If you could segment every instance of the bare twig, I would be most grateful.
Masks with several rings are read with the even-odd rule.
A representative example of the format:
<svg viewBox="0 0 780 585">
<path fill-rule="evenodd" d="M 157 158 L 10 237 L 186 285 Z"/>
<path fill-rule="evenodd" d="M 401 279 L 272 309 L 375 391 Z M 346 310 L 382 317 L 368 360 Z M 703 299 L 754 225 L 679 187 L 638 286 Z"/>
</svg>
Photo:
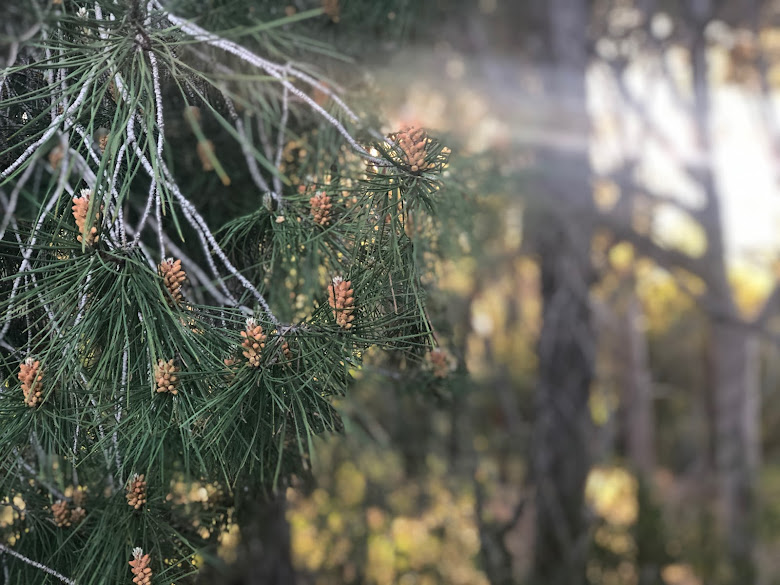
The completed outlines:
<svg viewBox="0 0 780 585">
<path fill-rule="evenodd" d="M 32 566 L 53 576 L 68 585 L 76 585 L 75 581 L 66 577 L 60 573 L 39 562 L 33 560 L 17 552 L 1 543 L 0 544 L 0 551 L 8 554 Z"/>
</svg>

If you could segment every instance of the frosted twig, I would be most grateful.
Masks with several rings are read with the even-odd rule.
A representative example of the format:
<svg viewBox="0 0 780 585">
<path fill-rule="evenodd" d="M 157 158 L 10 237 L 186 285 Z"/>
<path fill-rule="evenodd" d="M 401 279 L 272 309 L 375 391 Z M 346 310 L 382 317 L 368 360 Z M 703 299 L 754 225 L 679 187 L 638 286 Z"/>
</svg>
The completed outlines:
<svg viewBox="0 0 780 585">
<path fill-rule="evenodd" d="M 196 221 L 189 215 L 187 210 L 185 210 L 185 216 L 195 228 L 198 236 L 204 248 L 205 256 L 217 280 L 218 284 L 225 294 L 226 298 L 230 300 L 233 305 L 238 305 L 238 301 L 234 298 L 225 285 L 213 260 L 210 249 L 205 240 L 200 227 Z M 139 146 L 134 133 L 129 126 L 129 139 L 142 165 L 152 180 L 155 181 L 155 172 L 151 164 Z M 183 200 L 187 201 L 182 194 L 173 180 L 169 182 L 162 179 L 171 190 L 180 195 Z M 158 219 L 157 226 L 158 237 L 163 238 L 161 222 Z M 134 245 L 139 242 L 141 231 L 137 228 L 133 243 Z M 149 215 L 145 210 L 144 215 L 147 221 Z M 139 228 L 144 227 L 139 224 Z"/>
<path fill-rule="evenodd" d="M 167 247 L 176 258 L 181 259 L 187 273 L 195 276 L 198 280 L 214 298 L 219 303 L 225 305 L 238 304 L 234 298 L 230 299 L 218 291 L 211 281 L 207 274 L 200 268 L 199 264 L 195 262 L 164 233 L 165 242 Z M 159 229 L 153 222 L 152 224 L 153 229 Z M 218 272 L 215 280 L 220 281 Z M 216 270 L 216 265 L 213 269 Z"/>
<path fill-rule="evenodd" d="M 112 437 L 115 455 L 115 460 L 117 468 L 118 479 L 119 485 L 123 484 L 121 457 L 118 442 L 118 433 L 117 429 L 122 417 L 122 401 L 125 395 L 128 376 L 128 365 L 129 341 L 126 336 L 122 359 L 122 368 L 120 384 L 120 395 L 116 405 L 115 416 L 117 424 L 114 429 Z"/>
<path fill-rule="evenodd" d="M 237 44 L 199 27 L 193 23 L 186 21 L 167 12 L 159 2 L 154 2 L 156 6 L 164 12 L 166 18 L 196 39 L 226 51 L 230 52 L 270 73 L 269 69 L 280 73 L 286 66 L 262 58 Z M 331 98 L 347 115 L 352 121 L 356 122 L 360 119 L 333 90 L 322 82 L 298 69 L 290 68 L 289 73 L 293 76 L 309 84 Z M 208 41 L 210 40 L 223 42 L 230 45 L 235 49 L 249 54 L 254 61 L 224 47 Z M 180 23 L 185 22 L 193 30 L 187 30 Z M 204 36 L 210 39 L 199 38 Z M 335 88 L 340 89 L 335 84 Z"/>
<path fill-rule="evenodd" d="M 259 170 L 256 160 L 251 151 L 252 148 L 249 142 L 243 122 L 236 112 L 232 99 L 222 90 L 222 95 L 239 136 L 239 141 L 251 176 L 256 186 L 263 192 L 270 192 L 271 190 L 268 184 L 263 177 Z M 278 194 L 271 195 L 278 197 Z"/>
<path fill-rule="evenodd" d="M 209 245 L 213 252 L 220 260 L 227 270 L 233 276 L 253 295 L 263 308 L 272 322 L 278 324 L 277 320 L 264 297 L 238 270 L 230 261 L 220 247 L 205 221 L 192 204 L 183 194 L 174 179 L 164 160 L 159 160 L 160 166 L 163 173 L 162 181 L 178 201 L 187 219 L 200 235 L 208 241 L 209 246 L 204 245 L 207 259 L 210 259 Z M 133 136 L 131 142 L 136 153 L 142 165 L 150 176 L 154 176 L 154 169 Z M 225 288 L 228 298 L 233 297 Z M 236 300 L 233 305 L 238 305 Z"/>
<path fill-rule="evenodd" d="M 68 121 L 84 100 L 95 76 L 94 68 L 90 73 L 85 81 L 83 86 L 77 97 L 72 104 L 54 119 L 52 123 L 38 140 L 29 145 L 27 149 L 8 167 L 4 171 L 0 172 L 0 179 L 4 179 L 9 176 L 33 154 L 38 151 L 39 147 L 47 141 L 57 130 L 62 122 L 65 121 L 65 129 L 69 128 Z"/>
<path fill-rule="evenodd" d="M 152 205 L 156 203 L 158 188 L 157 175 L 151 165 L 143 154 L 136 137 L 134 128 L 135 122 L 135 117 L 131 116 L 126 128 L 128 138 L 128 142 L 132 144 L 137 154 L 145 164 L 145 168 L 150 177 L 151 182 L 146 204 L 140 220 L 135 229 L 135 235 L 131 245 L 135 246 L 138 243 L 146 223 L 151 213 Z M 161 244 L 160 248 L 164 258 L 164 249 Z"/>
<path fill-rule="evenodd" d="M 145 226 L 150 216 L 152 206 L 155 200 L 155 195 L 157 188 L 156 181 L 152 178 L 146 204 L 140 219 L 134 231 L 135 235 L 131 245 L 136 245 Z"/>
<path fill-rule="evenodd" d="M 160 253 L 160 258 L 162 259 L 166 257 L 162 228 L 162 215 L 161 211 L 162 207 L 162 198 L 161 191 L 158 184 L 155 190 L 155 215 L 159 229 L 157 230 L 158 242 Z"/>
<path fill-rule="evenodd" d="M 289 115 L 289 92 L 285 84 L 282 94 L 282 113 L 280 119 L 279 128 L 277 136 L 277 142 L 276 153 L 274 161 L 274 165 L 277 171 L 280 172 L 281 163 L 284 146 L 285 131 Z M 280 194 L 282 191 L 282 185 L 281 180 L 278 174 L 274 174 L 273 180 L 275 191 Z M 287 69 L 285 69 L 285 81 L 286 77 Z"/>
<path fill-rule="evenodd" d="M 156 107 L 155 109 L 156 123 L 158 128 L 157 145 L 157 154 L 159 158 L 162 158 L 163 145 L 164 141 L 164 121 L 162 96 L 160 86 L 160 79 L 157 61 L 155 54 L 151 51 L 147 51 L 151 66 L 153 81 L 153 87 Z"/>
<path fill-rule="evenodd" d="M 74 436 L 73 446 L 72 450 L 73 454 L 73 466 L 72 464 L 73 481 L 74 487 L 79 485 L 77 470 L 76 466 L 77 456 L 78 437 L 80 429 L 80 422 L 77 420 Z"/>
<path fill-rule="evenodd" d="M 76 585 L 76 581 L 70 579 L 41 563 L 33 560 L 20 553 L 17 552 L 1 543 L 0 544 L 0 551 L 8 554 L 32 566 L 53 576 L 68 585 Z"/>
<path fill-rule="evenodd" d="M 85 279 L 84 290 L 79 301 L 78 311 L 76 317 L 74 321 L 74 327 L 79 324 L 84 314 L 84 309 L 86 305 L 87 299 L 87 293 L 88 289 L 91 279 L 91 266 L 94 256 L 90 261 L 90 268 L 88 268 L 88 272 Z"/>
<path fill-rule="evenodd" d="M 182 193 L 174 181 L 172 176 L 164 161 L 161 161 L 161 166 L 163 173 L 167 180 L 166 184 L 173 193 L 184 211 L 189 214 L 194 222 L 193 227 L 199 227 L 203 235 L 208 241 L 214 253 L 220 260 L 227 270 L 254 296 L 273 323 L 278 325 L 280 323 L 271 310 L 265 298 L 233 265 L 220 247 L 205 221 L 192 204 Z"/>
<path fill-rule="evenodd" d="M 156 146 L 157 150 L 157 159 L 162 161 L 164 138 L 164 121 L 162 96 L 160 88 L 159 72 L 156 57 L 152 51 L 146 51 L 151 64 L 155 102 L 155 110 L 156 122 L 158 129 L 158 133 Z M 155 194 L 155 216 L 160 227 L 162 227 L 162 195 L 158 184 Z M 160 257 L 165 259 L 165 248 L 161 228 L 158 231 L 158 239 L 160 250 Z M 147 11 L 149 11 L 151 4 L 151 0 L 147 5 Z M 148 12 L 147 19 L 149 19 Z"/>
<path fill-rule="evenodd" d="M 222 290 L 230 305 L 237 306 L 238 302 L 227 287 L 214 261 L 211 249 L 196 220 L 191 216 L 187 210 L 183 209 L 184 216 L 194 228 L 199 239 L 204 252 L 205 257 L 214 277 L 218 287 Z"/>
<path fill-rule="evenodd" d="M 383 164 L 382 160 L 372 156 L 358 143 L 341 123 L 321 106 L 311 97 L 291 83 L 286 77 L 285 72 L 286 67 L 262 58 L 245 48 L 233 42 L 223 38 L 169 12 L 165 11 L 160 2 L 155 2 L 156 6 L 164 11 L 166 18 L 173 24 L 197 40 L 235 55 L 246 62 L 264 71 L 276 79 L 291 93 L 306 103 L 322 117 L 341 134 L 355 151 L 368 160 L 377 164 Z M 333 98 L 351 119 L 357 121 L 357 116 L 339 99 L 327 88 L 313 78 L 293 68 L 289 68 L 286 73 L 310 83 Z"/>
<path fill-rule="evenodd" d="M 114 164 L 114 170 L 109 187 L 112 194 L 115 190 L 115 187 L 117 182 L 120 169 L 126 149 L 126 143 L 122 143 L 116 157 L 116 161 Z"/>
<path fill-rule="evenodd" d="M 11 292 L 9 296 L 7 309 L 5 323 L 0 333 L 0 339 L 4 338 L 10 326 L 14 307 L 14 300 L 17 294 L 23 273 L 27 270 L 34 247 L 37 241 L 38 233 L 45 219 L 60 197 L 65 185 L 65 173 L 63 169 L 61 173 L 57 189 L 47 203 L 44 209 L 40 215 L 32 232 L 30 242 L 27 248 L 22 253 L 23 259 L 18 271 L 18 276 L 14 279 Z M 66 152 L 66 157 L 61 164 L 67 164 L 67 149 Z"/>
<path fill-rule="evenodd" d="M 95 19 L 99 21 L 103 21 L 102 9 L 99 2 L 96 0 L 94 7 Z M 98 27 L 99 37 L 103 40 L 108 40 L 108 33 L 104 27 L 100 26 Z"/>
</svg>

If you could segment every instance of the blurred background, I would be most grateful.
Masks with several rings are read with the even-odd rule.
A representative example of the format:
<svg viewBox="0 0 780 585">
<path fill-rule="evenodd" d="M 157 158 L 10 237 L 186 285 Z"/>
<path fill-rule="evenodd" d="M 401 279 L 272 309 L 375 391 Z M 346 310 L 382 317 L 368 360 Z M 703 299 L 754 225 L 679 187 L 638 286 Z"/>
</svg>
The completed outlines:
<svg viewBox="0 0 780 585">
<path fill-rule="evenodd" d="M 439 258 L 430 282 L 432 313 L 441 346 L 427 376 L 402 383 L 380 356 L 358 373 L 357 390 L 340 405 L 348 432 L 318 444 L 314 484 L 288 490 L 292 558 L 303 583 L 430 584 L 663 584 L 780 583 L 780 294 L 778 290 L 780 235 L 780 3 L 770 0 L 447 0 L 369 3 L 376 23 L 371 42 L 349 47 L 350 15 L 362 14 L 346 0 L 331 33 L 336 44 L 358 56 L 366 71 L 359 84 L 382 102 L 387 132 L 411 123 L 447 139 L 452 149 Z"/>
</svg>

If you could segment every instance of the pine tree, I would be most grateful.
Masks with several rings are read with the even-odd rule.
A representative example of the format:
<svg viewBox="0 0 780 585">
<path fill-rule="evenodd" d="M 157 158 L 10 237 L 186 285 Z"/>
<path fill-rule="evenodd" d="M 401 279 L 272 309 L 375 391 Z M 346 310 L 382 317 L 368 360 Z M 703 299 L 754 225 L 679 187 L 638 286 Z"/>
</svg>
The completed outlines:
<svg viewBox="0 0 780 585">
<path fill-rule="evenodd" d="M 242 3 L 189 1 L 29 1 L 29 30 L 0 77 L 0 245 L 2 252 L 0 290 L 0 504 L 12 508 L 13 521 L 0 525 L 0 564 L 5 583 L 194 583 L 201 564 L 215 562 L 213 552 L 220 533 L 261 493 L 270 496 L 309 471 L 313 437 L 342 428 L 331 399 L 347 393 L 352 374 L 372 346 L 396 353 L 423 367 L 434 343 L 421 282 L 449 150 L 422 129 L 407 128 L 387 137 L 379 135 L 342 101 L 338 84 L 309 63 L 333 52 L 302 24 L 328 35 L 328 27 L 343 16 L 336 1 L 305 11 L 286 10 L 277 2 Z M 201 489 L 198 501 L 178 495 L 182 485 Z"/>
</svg>

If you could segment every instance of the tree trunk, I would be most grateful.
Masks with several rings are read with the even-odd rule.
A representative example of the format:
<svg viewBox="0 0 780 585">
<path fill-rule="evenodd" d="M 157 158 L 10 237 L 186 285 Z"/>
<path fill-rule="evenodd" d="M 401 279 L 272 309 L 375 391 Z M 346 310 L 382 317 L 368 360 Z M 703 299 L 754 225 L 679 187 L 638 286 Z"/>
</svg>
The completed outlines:
<svg viewBox="0 0 780 585">
<path fill-rule="evenodd" d="M 636 472 L 643 476 L 643 481 L 651 481 L 655 463 L 654 434 L 654 412 L 652 383 L 649 369 L 647 341 L 641 323 L 642 315 L 640 302 L 635 290 L 633 275 L 629 280 L 619 321 L 620 359 L 620 374 L 622 394 L 623 428 L 627 458 Z"/>
<path fill-rule="evenodd" d="M 595 345 L 589 302 L 589 285 L 592 279 L 590 256 L 592 225 L 584 218 L 592 207 L 588 153 L 585 148 L 550 150 L 542 154 L 547 202 L 537 220 L 537 225 L 531 227 L 539 254 L 543 305 L 543 324 L 538 347 L 539 362 L 533 456 L 536 513 L 533 582 L 542 585 L 578 585 L 584 582 L 588 537 L 584 514 L 584 487 L 590 464 L 588 451 L 590 423 L 588 399 L 594 369 Z M 587 144 L 588 131 L 585 86 L 587 60 L 586 33 L 588 22 L 588 2 L 584 0 L 550 0 L 546 6 L 552 70 L 547 79 L 547 95 L 567 131 L 583 139 L 579 144 Z"/>
<path fill-rule="evenodd" d="M 694 101 L 694 119 L 703 164 L 690 170 L 693 175 L 697 175 L 706 197 L 705 205 L 698 215 L 707 237 L 707 249 L 702 259 L 705 264 L 708 290 L 707 297 L 711 315 L 711 334 L 716 420 L 716 457 L 721 523 L 731 569 L 731 582 L 736 584 L 755 582 L 753 552 L 755 541 L 755 469 L 757 448 L 755 435 L 758 426 L 756 401 L 758 397 L 755 377 L 750 378 L 750 334 L 743 325 L 728 282 L 722 219 L 714 172 L 711 129 L 711 89 L 708 75 L 707 42 L 704 32 L 709 21 L 715 17 L 712 0 L 692 0 L 688 8 L 692 32 L 691 59 Z"/>
<path fill-rule="evenodd" d="M 293 566 L 290 537 L 290 528 L 286 518 L 286 499 L 283 491 L 282 493 L 267 498 L 260 496 L 252 507 L 243 513 L 248 515 L 243 521 L 239 520 L 242 536 L 241 552 L 237 568 L 239 572 L 230 583 L 230 585 L 296 585 L 296 573 Z"/>
<path fill-rule="evenodd" d="M 755 374 L 751 370 L 751 349 L 754 345 L 749 332 L 743 327 L 726 322 L 714 322 L 711 327 L 716 409 L 716 458 L 718 474 L 720 509 L 732 572 L 731 583 L 755 583 L 755 570 L 753 556 L 755 541 L 755 483 L 758 459 L 756 385 Z"/>
<path fill-rule="evenodd" d="M 582 255 L 589 241 L 548 225 L 549 237 L 554 239 L 542 253 L 541 263 L 544 325 L 539 339 L 539 379 L 536 397 L 536 423 L 534 441 L 534 478 L 536 486 L 536 536 L 534 562 L 535 583 L 549 585 L 576 585 L 583 582 L 587 536 L 583 507 L 584 487 L 589 467 L 588 449 L 590 422 L 588 405 L 589 389 L 593 374 L 594 343 L 588 304 L 588 266 Z"/>
</svg>

